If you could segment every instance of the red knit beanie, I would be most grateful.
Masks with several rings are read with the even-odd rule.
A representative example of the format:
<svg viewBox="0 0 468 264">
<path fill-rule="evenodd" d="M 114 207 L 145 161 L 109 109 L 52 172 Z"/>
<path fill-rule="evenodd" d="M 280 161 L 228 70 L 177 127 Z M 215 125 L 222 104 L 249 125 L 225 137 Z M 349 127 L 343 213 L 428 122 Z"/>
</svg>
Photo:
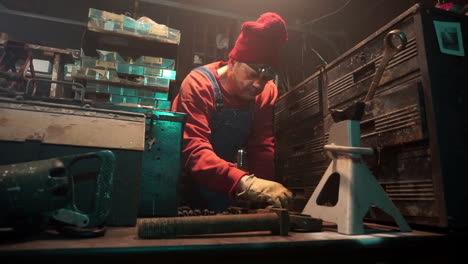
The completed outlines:
<svg viewBox="0 0 468 264">
<path fill-rule="evenodd" d="M 229 54 L 229 58 L 242 62 L 248 63 L 265 64 L 277 69 L 278 69 L 280 56 L 280 50 L 288 39 L 288 33 L 285 21 L 276 13 L 269 12 L 262 15 L 255 21 L 250 21 L 243 23 L 241 32 L 234 47 Z"/>
</svg>

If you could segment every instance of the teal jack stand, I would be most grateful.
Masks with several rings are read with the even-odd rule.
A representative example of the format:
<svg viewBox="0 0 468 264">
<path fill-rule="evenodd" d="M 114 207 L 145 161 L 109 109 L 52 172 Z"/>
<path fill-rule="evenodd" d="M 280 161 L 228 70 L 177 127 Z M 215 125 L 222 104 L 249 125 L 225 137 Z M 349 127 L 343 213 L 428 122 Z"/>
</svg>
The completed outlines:
<svg viewBox="0 0 468 264">
<path fill-rule="evenodd" d="M 371 206 L 376 206 L 392 217 L 402 232 L 410 232 L 411 229 L 405 220 L 366 165 L 362 159 L 362 155 L 372 155 L 374 151 L 370 148 L 364 148 L 360 147 L 360 122 L 356 120 L 346 120 L 332 124 L 330 131 L 330 135 L 328 143 L 324 148 L 332 159 L 332 161 L 305 207 L 302 213 L 328 222 L 337 223 L 338 233 L 350 235 L 364 234 L 364 228 L 363 219 Z M 330 177 L 339 175 L 339 181 L 338 200 L 334 206 L 319 205 L 317 201 Z"/>
</svg>

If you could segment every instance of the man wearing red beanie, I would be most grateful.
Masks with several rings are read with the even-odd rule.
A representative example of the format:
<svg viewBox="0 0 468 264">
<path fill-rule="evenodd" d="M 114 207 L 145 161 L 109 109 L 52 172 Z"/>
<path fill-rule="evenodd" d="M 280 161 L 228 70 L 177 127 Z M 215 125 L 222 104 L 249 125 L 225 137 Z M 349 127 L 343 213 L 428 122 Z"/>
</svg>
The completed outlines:
<svg viewBox="0 0 468 264">
<path fill-rule="evenodd" d="M 183 195 L 185 200 L 193 208 L 216 210 L 225 210 L 228 206 L 241 203 L 259 207 L 274 206 L 288 208 L 292 198 L 292 193 L 282 185 L 274 181 L 273 107 L 278 94 L 277 88 L 273 81 L 279 62 L 280 49 L 284 46 L 288 38 L 287 28 L 284 20 L 277 13 L 265 13 L 255 21 L 245 22 L 234 47 L 230 53 L 228 62 L 216 62 L 194 69 L 183 81 L 179 93 L 173 101 L 172 111 L 187 113 L 187 119 L 183 133 L 182 164 L 185 174 L 182 180 L 185 186 Z M 248 158 L 248 172 L 234 166 L 237 151 L 242 147 L 246 147 Z"/>
</svg>

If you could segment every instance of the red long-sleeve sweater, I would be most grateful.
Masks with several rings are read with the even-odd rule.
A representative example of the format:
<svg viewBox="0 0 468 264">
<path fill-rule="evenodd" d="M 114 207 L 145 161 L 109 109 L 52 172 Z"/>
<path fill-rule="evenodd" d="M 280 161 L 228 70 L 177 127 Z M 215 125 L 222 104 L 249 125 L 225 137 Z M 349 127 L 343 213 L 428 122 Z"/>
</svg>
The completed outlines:
<svg viewBox="0 0 468 264">
<path fill-rule="evenodd" d="M 210 130 L 210 120 L 216 111 L 215 102 L 215 95 L 212 85 L 209 80 L 202 72 L 192 71 L 182 82 L 179 93 L 172 103 L 172 111 L 187 113 L 187 119 L 183 133 L 182 156 L 182 162 L 183 168 L 195 182 L 204 187 L 220 193 L 232 194 L 234 188 L 242 176 L 249 174 L 254 174 L 258 177 L 270 180 L 274 179 L 274 149 L 273 126 L 273 107 L 278 94 L 275 84 L 271 81 L 267 83 L 262 93 L 257 96 L 253 108 L 253 124 L 247 144 L 247 149 L 249 172 L 243 171 L 235 167 L 235 165 L 220 158 L 216 155 L 209 141 Z M 204 66 L 212 71 L 219 84 L 224 104 L 224 109 L 232 108 L 249 109 L 249 103 L 240 101 L 237 97 L 232 97 L 222 84 L 216 70 L 227 64 L 223 62 L 216 62 Z"/>
</svg>

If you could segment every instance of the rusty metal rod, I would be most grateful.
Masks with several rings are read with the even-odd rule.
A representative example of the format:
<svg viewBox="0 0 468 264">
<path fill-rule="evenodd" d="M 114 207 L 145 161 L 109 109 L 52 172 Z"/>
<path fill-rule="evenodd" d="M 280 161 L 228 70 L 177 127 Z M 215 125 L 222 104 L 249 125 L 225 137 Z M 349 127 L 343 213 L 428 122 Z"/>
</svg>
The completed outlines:
<svg viewBox="0 0 468 264">
<path fill-rule="evenodd" d="M 287 211 L 278 213 L 276 212 L 269 213 L 249 214 L 227 215 L 200 216 L 178 217 L 146 218 L 139 218 L 137 224 L 139 238 L 147 239 L 152 238 L 163 238 L 174 237 L 184 235 L 192 235 L 226 233 L 260 231 L 272 231 L 274 234 L 287 235 L 289 228 L 289 220 Z"/>
</svg>

